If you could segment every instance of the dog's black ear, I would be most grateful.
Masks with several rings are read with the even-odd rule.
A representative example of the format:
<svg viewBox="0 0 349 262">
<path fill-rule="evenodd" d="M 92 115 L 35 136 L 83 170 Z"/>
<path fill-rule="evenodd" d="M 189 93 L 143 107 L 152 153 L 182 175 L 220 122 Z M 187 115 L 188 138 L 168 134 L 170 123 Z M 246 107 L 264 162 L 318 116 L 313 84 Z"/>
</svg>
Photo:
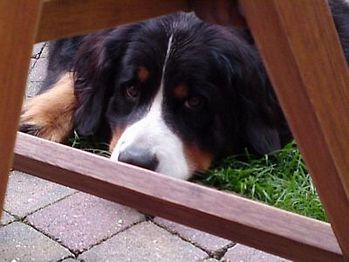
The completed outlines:
<svg viewBox="0 0 349 262">
<path fill-rule="evenodd" d="M 258 117 L 250 118 L 245 124 L 245 128 L 248 141 L 248 145 L 254 153 L 261 154 L 266 154 L 281 148 L 281 141 L 278 129 L 274 126 L 268 124 Z"/>
<path fill-rule="evenodd" d="M 280 135 L 279 133 L 285 121 L 272 87 L 259 57 L 256 57 L 248 67 L 250 67 L 246 73 L 247 78 L 245 78 L 244 90 L 241 94 L 242 96 L 241 105 L 244 113 L 243 126 L 243 132 L 246 134 L 248 147 L 255 153 L 260 154 L 266 154 L 281 148 L 282 144 Z"/>
<path fill-rule="evenodd" d="M 282 127 L 286 126 L 284 117 L 267 75 L 260 56 L 255 46 L 251 37 L 248 32 L 243 32 L 240 39 L 241 41 L 234 51 L 234 58 L 232 59 L 233 75 L 232 85 L 238 97 L 239 122 L 240 138 L 245 138 L 243 144 L 254 153 L 261 154 L 265 154 L 281 148 L 282 144 L 282 139 L 279 133 Z"/>
<path fill-rule="evenodd" d="M 104 113 L 106 109 L 110 95 L 114 87 L 114 80 L 116 75 L 119 70 L 121 60 L 127 47 L 130 37 L 136 26 L 137 25 L 130 25 L 117 28 L 118 29 L 107 30 L 89 35 L 84 38 L 77 52 L 73 67 L 75 79 L 75 95 L 77 99 L 77 106 L 74 117 L 75 128 L 79 134 L 86 136 L 95 134 L 98 130 L 103 120 Z"/>
</svg>

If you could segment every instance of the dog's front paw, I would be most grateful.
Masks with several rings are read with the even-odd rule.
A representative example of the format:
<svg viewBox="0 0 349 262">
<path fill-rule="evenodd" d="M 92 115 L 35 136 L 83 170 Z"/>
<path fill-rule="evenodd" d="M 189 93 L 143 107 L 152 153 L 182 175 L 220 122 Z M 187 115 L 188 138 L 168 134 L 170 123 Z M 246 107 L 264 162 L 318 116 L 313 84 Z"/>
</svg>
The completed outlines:
<svg viewBox="0 0 349 262">
<path fill-rule="evenodd" d="M 31 135 L 38 136 L 38 135 L 40 132 L 40 127 L 39 127 L 35 125 L 29 124 L 27 124 L 23 123 L 25 124 L 20 124 L 19 129 L 20 132 L 26 133 Z"/>
<path fill-rule="evenodd" d="M 73 130 L 73 116 L 76 102 L 73 89 L 73 82 L 72 77 L 68 74 L 66 74 L 46 92 L 26 101 L 21 114 L 19 130 L 42 138 L 56 142 L 65 142 L 69 137 Z"/>
<path fill-rule="evenodd" d="M 42 138 L 56 142 L 63 142 L 67 139 L 71 132 L 73 128 L 71 112 L 64 112 L 64 109 L 60 108 L 54 108 L 55 104 L 48 104 L 43 100 L 39 97 L 35 98 L 27 104 L 25 106 L 20 119 L 19 131 L 33 135 Z"/>
</svg>

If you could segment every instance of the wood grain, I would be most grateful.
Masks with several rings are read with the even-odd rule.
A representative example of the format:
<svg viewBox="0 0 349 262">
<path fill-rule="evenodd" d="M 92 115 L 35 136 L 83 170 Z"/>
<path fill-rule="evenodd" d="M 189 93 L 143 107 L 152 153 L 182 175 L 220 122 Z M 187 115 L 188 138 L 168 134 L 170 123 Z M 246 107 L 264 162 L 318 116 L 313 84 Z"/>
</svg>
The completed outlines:
<svg viewBox="0 0 349 262">
<path fill-rule="evenodd" d="M 233 195 L 165 176 L 121 163 L 115 163 L 107 159 L 58 144 L 19 133 L 16 141 L 14 168 L 27 173 L 36 175 L 42 178 L 65 185 L 123 204 L 130 206 L 144 212 L 162 217 L 266 251 L 293 259 L 317 261 L 342 261 L 341 251 L 329 224 L 304 217 L 277 209 Z"/>
<path fill-rule="evenodd" d="M 349 80 L 348 67 L 343 54 L 329 9 L 326 1 L 312 0 L 285 1 L 271 0 L 257 1 L 251 0 L 241 0 L 245 16 L 259 47 L 277 94 L 290 125 L 293 133 L 304 157 L 320 196 L 321 200 L 324 205 L 344 254 L 349 259 L 349 175 Z"/>
<path fill-rule="evenodd" d="M 226 26 L 245 27 L 246 23 L 243 17 L 240 13 L 240 9 L 237 0 L 220 0 L 216 1 L 208 0 L 191 0 L 190 5 L 193 10 L 199 18 L 209 23 L 214 23 Z"/>
<path fill-rule="evenodd" d="M 27 74 L 29 66 L 30 57 L 38 20 L 40 9 L 40 0 L 2 0 L 0 3 L 0 94 L 0 211 L 2 207 L 8 178 L 8 174 L 11 165 L 16 133 L 18 125 L 18 121 L 21 108 Z"/>
<path fill-rule="evenodd" d="M 345 257 L 349 257 L 349 229 L 348 225 L 349 205 L 348 199 L 349 191 L 349 163 L 348 159 L 349 111 L 349 74 L 328 9 L 325 1 L 313 0 L 286 1 L 268 0 L 260 1 L 243 0 L 242 4 L 245 15 L 261 50 L 278 95 L 329 216 Z M 276 209 L 232 195 L 162 176 L 158 174 L 121 164 L 46 141 L 20 134 L 18 138 L 14 166 L 18 169 L 117 202 L 245 244 L 279 255 L 298 260 L 325 261 L 339 261 L 343 259 L 330 225 Z M 16 130 L 35 27 L 40 7 L 39 1 L 8 0 L 0 2 L 0 52 L 2 59 L 0 63 L 0 79 L 3 86 L 0 90 L 0 127 L 0 143 L 1 152 L 0 165 L 0 207 L 2 203 Z M 180 10 L 189 10 L 188 1 L 182 0 L 173 1 L 99 0 L 43 0 L 44 7 L 36 42 L 85 33 L 117 25 L 136 21 Z M 229 17 L 224 17 L 222 23 L 230 22 Z"/>
<path fill-rule="evenodd" d="M 43 0 L 43 11 L 39 26 L 39 30 L 36 38 L 36 42 L 40 42 L 60 38 L 77 35 L 112 27 L 121 24 L 139 21 L 173 12 L 189 10 L 189 5 L 187 0 L 171 0 L 167 1 L 157 0 L 149 0 L 145 1 L 137 0 L 73 0 Z"/>
</svg>

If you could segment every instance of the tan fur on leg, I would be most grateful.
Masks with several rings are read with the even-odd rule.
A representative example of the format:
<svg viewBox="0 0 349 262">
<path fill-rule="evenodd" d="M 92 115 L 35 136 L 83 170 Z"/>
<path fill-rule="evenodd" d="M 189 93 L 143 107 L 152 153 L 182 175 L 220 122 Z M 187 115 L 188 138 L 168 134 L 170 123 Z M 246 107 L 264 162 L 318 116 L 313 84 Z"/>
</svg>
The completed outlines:
<svg viewBox="0 0 349 262">
<path fill-rule="evenodd" d="M 54 86 L 44 93 L 37 96 L 27 101 L 24 106 L 20 122 L 20 129 L 29 130 L 30 133 L 42 138 L 57 142 L 64 142 L 73 131 L 73 117 L 76 101 L 74 94 L 74 84 L 73 75 L 70 73 L 65 73 Z"/>
</svg>

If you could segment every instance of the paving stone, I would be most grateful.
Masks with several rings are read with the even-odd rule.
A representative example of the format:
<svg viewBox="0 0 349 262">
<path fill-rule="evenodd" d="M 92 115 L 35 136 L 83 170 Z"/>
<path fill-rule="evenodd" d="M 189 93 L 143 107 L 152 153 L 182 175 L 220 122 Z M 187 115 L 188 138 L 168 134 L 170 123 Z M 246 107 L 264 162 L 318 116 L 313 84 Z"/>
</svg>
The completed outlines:
<svg viewBox="0 0 349 262">
<path fill-rule="evenodd" d="M 30 98 L 31 97 L 35 96 L 39 91 L 42 85 L 43 81 L 31 81 L 27 83 L 26 92 L 26 97 Z"/>
<path fill-rule="evenodd" d="M 80 260 L 73 258 L 68 258 L 61 261 L 62 262 L 76 262 L 80 261 Z"/>
<path fill-rule="evenodd" d="M 237 245 L 229 249 L 222 259 L 223 261 L 232 262 L 252 262 L 256 261 L 261 262 L 273 262 L 290 261 L 276 256 L 272 255 L 259 250 L 255 249 L 239 244 L 237 244 Z"/>
<path fill-rule="evenodd" d="M 232 243 L 231 241 L 209 234 L 183 225 L 158 217 L 157 216 L 154 220 L 155 223 L 162 226 L 171 232 L 175 233 L 179 235 L 185 239 L 198 246 L 208 252 L 214 254 L 223 248 L 227 246 Z"/>
<path fill-rule="evenodd" d="M 28 175 L 20 172 L 14 171 L 12 175 L 10 176 L 5 199 L 5 204 L 4 209 L 10 213 L 21 218 L 41 208 L 59 200 L 77 191 L 74 190 L 30 175 Z"/>
<path fill-rule="evenodd" d="M 44 262 L 49 261 L 56 261 L 72 255 L 68 250 L 31 227 L 19 222 L 16 222 L 0 228 L 0 247 L 1 261 L 40 261 Z"/>
<path fill-rule="evenodd" d="M 30 73 L 35 64 L 37 60 L 33 58 L 30 59 L 29 73 Z"/>
<path fill-rule="evenodd" d="M 38 58 L 43 49 L 45 45 L 45 42 L 40 42 L 42 43 L 38 43 L 33 46 L 32 57 L 34 58 Z"/>
<path fill-rule="evenodd" d="M 120 261 L 148 261 L 153 262 L 158 261 L 165 262 L 169 261 L 170 262 L 195 261 L 202 260 L 208 255 L 204 251 L 185 241 L 152 223 L 148 222 L 144 222 L 134 226 L 129 229 L 94 247 L 79 256 L 79 258 L 86 262 L 103 261 L 115 262 Z"/>
<path fill-rule="evenodd" d="M 40 56 L 40 58 L 47 58 L 49 53 L 49 42 L 46 42 L 46 44 Z"/>
<path fill-rule="evenodd" d="M 39 58 L 31 71 L 29 75 L 29 82 L 32 81 L 44 81 L 46 74 L 47 70 L 48 58 Z"/>
<path fill-rule="evenodd" d="M 1 216 L 1 213 L 0 216 L 0 225 L 5 225 L 14 221 L 15 219 L 14 217 L 7 213 L 8 212 L 3 211 Z"/>
<path fill-rule="evenodd" d="M 32 70 L 32 69 L 34 66 L 37 60 L 32 58 L 31 57 L 29 68 L 27 77 L 26 82 L 26 93 L 28 92 L 29 82 L 30 84 L 29 78 L 30 80 L 30 74 Z M 27 94 L 26 95 L 27 97 Z"/>
<path fill-rule="evenodd" d="M 65 246 L 76 253 L 80 252 L 126 228 L 145 219 L 143 215 L 133 209 L 83 193 L 78 193 L 33 214 L 27 218 L 30 224 L 61 242 Z"/>
</svg>

